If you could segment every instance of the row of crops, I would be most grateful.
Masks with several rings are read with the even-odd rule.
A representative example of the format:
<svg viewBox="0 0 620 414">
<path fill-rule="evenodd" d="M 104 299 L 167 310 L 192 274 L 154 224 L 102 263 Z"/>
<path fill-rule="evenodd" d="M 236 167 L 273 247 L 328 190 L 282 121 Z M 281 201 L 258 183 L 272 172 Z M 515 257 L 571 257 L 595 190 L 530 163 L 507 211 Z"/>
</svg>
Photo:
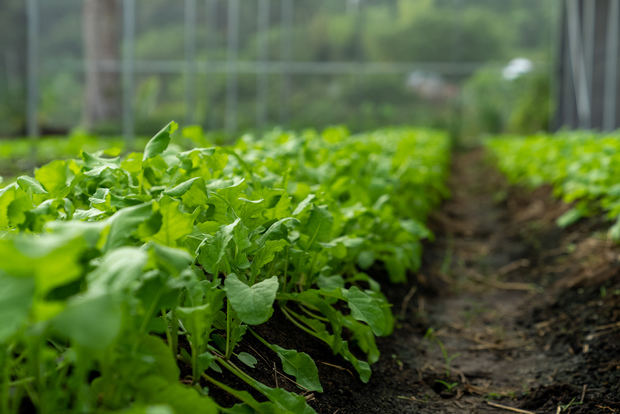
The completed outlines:
<svg viewBox="0 0 620 414">
<path fill-rule="evenodd" d="M 612 239 L 620 242 L 620 140 L 618 135 L 605 135 L 588 132 L 564 132 L 554 135 L 540 134 L 522 138 L 518 137 L 503 137 L 488 141 L 487 147 L 493 155 L 500 169 L 512 183 L 535 187 L 547 184 L 552 186 L 555 195 L 567 203 L 573 203 L 573 208 L 559 218 L 557 223 L 561 226 L 567 226 L 584 217 L 603 215 L 611 222 L 609 234 Z"/>
<path fill-rule="evenodd" d="M 380 356 L 374 338 L 392 333 L 395 318 L 377 280 L 400 282 L 420 266 L 421 241 L 432 236 L 424 224 L 430 211 L 448 194 L 444 184 L 449 164 L 449 142 L 445 134 L 422 129 L 394 128 L 351 136 L 343 127 L 297 134 L 275 131 L 260 138 L 244 137 L 233 147 L 180 149 L 171 142 L 177 126 L 172 122 L 147 142 L 144 152 L 118 157 L 82 151 L 79 159 L 56 160 L 36 169 L 33 176 L 21 176 L 0 190 L 0 413 L 37 412 L 207 413 L 224 412 L 313 413 L 304 395 L 323 390 L 313 356 L 261 336 L 260 328 L 277 313 L 295 334 L 321 341 L 365 382 L 371 377 L 371 366 Z M 243 345 L 251 337 L 281 361 L 279 369 L 290 378 L 288 389 L 273 387 L 254 378 L 256 359 Z M 226 393 L 238 403 L 224 409 L 211 396 Z"/>
</svg>

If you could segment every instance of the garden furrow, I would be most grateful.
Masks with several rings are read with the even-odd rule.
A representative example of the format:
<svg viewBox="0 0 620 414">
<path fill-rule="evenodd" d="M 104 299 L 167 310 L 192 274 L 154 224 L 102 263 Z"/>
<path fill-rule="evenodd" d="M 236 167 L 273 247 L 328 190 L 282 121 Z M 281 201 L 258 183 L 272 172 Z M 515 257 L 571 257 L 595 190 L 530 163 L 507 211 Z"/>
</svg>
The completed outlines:
<svg viewBox="0 0 620 414">
<path fill-rule="evenodd" d="M 394 335 L 381 341 L 382 357 L 369 384 L 351 389 L 345 383 L 333 384 L 337 389 L 324 412 L 352 413 L 357 412 L 406 413 L 612 412 L 617 409 L 617 355 L 618 330 L 613 331 L 618 315 L 618 301 L 612 297 L 600 298 L 597 289 L 604 285 L 611 289 L 618 286 L 617 248 L 596 234 L 597 224 L 590 222 L 569 230 L 558 230 L 554 221 L 570 208 L 552 199 L 547 188 L 533 193 L 510 188 L 480 150 L 455 156 L 450 186 L 452 197 L 433 218 L 437 242 L 427 245 L 422 270 L 408 288 L 393 289 L 387 293 L 401 318 Z M 600 276 L 593 286 L 582 283 L 589 263 L 597 259 Z M 594 323 L 603 327 L 606 335 L 592 336 L 592 317 L 600 319 Z"/>
</svg>

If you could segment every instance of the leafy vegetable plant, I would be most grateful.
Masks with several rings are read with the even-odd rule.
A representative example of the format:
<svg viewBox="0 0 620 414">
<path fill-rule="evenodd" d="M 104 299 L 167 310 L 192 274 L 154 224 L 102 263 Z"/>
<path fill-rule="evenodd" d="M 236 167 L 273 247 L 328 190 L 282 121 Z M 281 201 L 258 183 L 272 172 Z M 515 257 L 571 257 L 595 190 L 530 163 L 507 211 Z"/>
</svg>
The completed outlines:
<svg viewBox="0 0 620 414">
<path fill-rule="evenodd" d="M 553 135 L 540 134 L 527 137 L 500 137 L 488 141 L 487 147 L 493 155 L 499 167 L 512 183 L 521 183 L 534 187 L 544 184 L 553 185 L 554 194 L 568 203 L 574 203 L 574 207 L 559 218 L 557 222 L 562 227 L 569 225 L 584 217 L 603 213 L 609 220 L 616 221 L 609 230 L 610 238 L 620 242 L 620 137 L 616 134 L 599 134 L 591 132 L 564 132 Z"/>
<path fill-rule="evenodd" d="M 265 340 L 257 327 L 269 321 L 276 312 L 300 331 L 318 339 L 352 365 L 363 382 L 369 380 L 372 364 L 380 357 L 374 338 L 392 333 L 394 322 L 391 309 L 373 275 L 384 268 L 393 282 L 401 282 L 420 265 L 421 240 L 433 236 L 424 225 L 427 214 L 447 192 L 444 186 L 449 153 L 447 136 L 433 131 L 402 128 L 351 136 L 344 128 L 294 134 L 276 130 L 259 139 L 244 137 L 233 147 L 192 148 L 184 151 L 171 143 L 178 126 L 171 122 L 148 142 L 143 153 L 131 153 L 121 158 L 83 151 L 79 159 L 55 160 L 35 170 L 34 177 L 21 176 L 0 191 L 0 412 L 11 413 L 33 410 L 43 413 L 72 412 L 131 413 L 233 412 L 313 413 L 301 392 L 322 392 L 318 369 L 310 355 Z M 277 357 L 295 387 L 285 390 L 260 382 L 251 375 L 258 361 L 243 347 L 246 336 L 253 336 Z M 212 397 L 216 388 L 239 400 L 233 407 L 222 407 Z"/>
</svg>

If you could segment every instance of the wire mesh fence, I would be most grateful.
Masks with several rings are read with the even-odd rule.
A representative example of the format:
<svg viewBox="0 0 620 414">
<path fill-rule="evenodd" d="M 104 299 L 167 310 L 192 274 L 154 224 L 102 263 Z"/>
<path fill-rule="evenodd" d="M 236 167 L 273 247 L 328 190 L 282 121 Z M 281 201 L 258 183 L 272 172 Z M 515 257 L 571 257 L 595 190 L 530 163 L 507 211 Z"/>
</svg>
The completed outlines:
<svg viewBox="0 0 620 414">
<path fill-rule="evenodd" d="M 24 103 L 20 117 L 16 110 L 0 134 L 64 132 L 84 122 L 94 104 L 87 97 L 95 82 L 109 82 L 110 115 L 97 128 L 108 133 L 122 133 L 127 137 L 150 132 L 170 119 L 232 133 L 280 125 L 298 128 L 343 123 L 359 128 L 398 123 L 413 123 L 444 126 L 467 109 L 467 90 L 478 87 L 493 76 L 500 77 L 511 59 L 522 55 L 550 83 L 557 31 L 552 24 L 559 5 L 551 0 L 500 1 L 490 0 L 438 0 L 434 2 L 387 0 L 319 0 L 311 2 L 300 0 L 109 0 L 113 13 L 87 16 L 88 0 L 28 0 L 24 2 L 8 0 L 4 14 L 19 16 L 24 23 L 26 44 L 23 50 L 8 47 L 4 56 L 24 63 L 25 73 L 7 63 L 2 70 L 6 84 L 18 91 L 0 99 L 7 102 L 19 94 Z M 89 48 L 103 48 L 96 35 L 97 30 L 117 34 L 117 43 L 106 46 L 109 53 L 88 53 Z M 508 33 L 507 18 L 515 27 Z"/>
</svg>

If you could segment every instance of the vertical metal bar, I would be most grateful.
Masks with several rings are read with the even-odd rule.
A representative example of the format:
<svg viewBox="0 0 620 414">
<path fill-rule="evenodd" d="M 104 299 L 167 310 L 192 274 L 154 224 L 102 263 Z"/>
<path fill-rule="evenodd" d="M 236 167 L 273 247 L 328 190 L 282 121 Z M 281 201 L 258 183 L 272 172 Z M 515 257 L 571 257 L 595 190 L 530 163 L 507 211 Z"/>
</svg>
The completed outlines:
<svg viewBox="0 0 620 414">
<path fill-rule="evenodd" d="M 620 19 L 620 0 L 610 0 L 607 26 L 606 41 L 605 76 L 603 126 L 605 130 L 612 130 L 616 128 L 616 108 L 617 86 L 618 43 L 618 19 Z"/>
<path fill-rule="evenodd" d="M 216 50 L 217 46 L 216 36 L 217 30 L 217 0 L 206 0 L 207 42 L 206 40 L 207 49 L 206 53 L 207 65 L 211 56 L 210 49 Z M 206 96 L 206 109 L 207 113 L 205 117 L 207 129 L 213 130 L 217 127 L 216 114 L 212 109 L 211 95 L 212 95 L 210 82 L 208 78 L 210 74 L 206 73 L 207 78 L 205 94 Z"/>
<path fill-rule="evenodd" d="M 291 91 L 291 75 L 289 71 L 289 64 L 292 58 L 292 32 L 294 9 L 293 0 L 282 0 L 281 5 L 281 55 L 282 69 L 280 105 L 280 124 L 287 125 L 289 118 L 289 106 Z"/>
<path fill-rule="evenodd" d="M 259 64 L 259 71 L 257 72 L 256 85 L 257 92 L 256 105 L 256 124 L 259 129 L 263 130 L 267 121 L 268 87 L 268 79 L 265 70 L 265 66 L 268 60 L 268 44 L 265 35 L 269 28 L 270 4 L 270 0 L 259 0 L 258 5 L 257 22 L 258 40 L 257 44 Z"/>
<path fill-rule="evenodd" d="M 39 91 L 38 66 L 38 46 L 39 24 L 39 9 L 38 0 L 28 0 L 27 5 L 27 104 L 27 131 L 29 136 L 35 141 L 39 134 L 38 119 Z M 36 148 L 33 144 L 33 152 Z"/>
<path fill-rule="evenodd" d="M 226 100 L 226 128 L 227 132 L 232 133 L 236 131 L 237 127 L 237 110 L 238 86 L 237 82 L 238 74 L 237 66 L 238 50 L 239 20 L 239 0 L 228 0 L 227 19 L 227 40 L 228 44 L 227 53 L 227 77 Z"/>
<path fill-rule="evenodd" d="M 134 130 L 134 117 L 133 106 L 134 84 L 134 48 L 135 26 L 135 0 L 123 0 L 123 17 L 122 68 L 121 66 L 122 76 L 123 116 L 123 134 L 125 138 L 128 149 L 133 146 Z"/>
<path fill-rule="evenodd" d="M 195 123 L 196 104 L 195 84 L 196 80 L 196 61 L 195 57 L 196 53 L 196 0 L 185 0 L 184 29 L 185 72 L 185 95 L 186 117 L 186 124 L 191 124 Z"/>
<path fill-rule="evenodd" d="M 593 74 L 594 58 L 595 36 L 595 23 L 596 17 L 595 12 L 596 2 L 591 0 L 585 0 L 583 3 L 583 52 L 583 58 L 585 61 L 585 69 L 586 87 L 588 91 L 588 98 L 591 103 L 593 99 Z M 592 128 L 592 118 L 587 126 L 588 128 Z"/>
<path fill-rule="evenodd" d="M 565 6 L 552 0 L 547 0 L 549 16 L 559 15 L 557 26 L 549 25 L 548 37 L 547 41 L 548 47 L 547 51 L 549 72 L 548 79 L 550 86 L 550 96 L 556 99 L 548 99 L 548 104 L 549 114 L 555 114 L 549 117 L 548 130 L 553 131 L 559 129 L 566 120 L 565 111 L 566 105 L 564 96 L 567 90 L 566 86 L 566 78 L 565 71 L 568 66 L 562 61 L 565 56 L 563 52 L 563 31 L 566 19 L 564 20 Z M 562 80 L 564 85 L 559 84 Z"/>
<path fill-rule="evenodd" d="M 580 36 L 581 34 L 579 18 L 578 0 L 567 0 L 567 9 L 569 45 L 569 53 L 571 57 L 571 63 L 574 87 L 577 104 L 577 110 L 580 128 L 585 128 L 589 126 L 591 117 L 590 101 L 586 81 L 585 64 L 582 44 Z"/>
</svg>

